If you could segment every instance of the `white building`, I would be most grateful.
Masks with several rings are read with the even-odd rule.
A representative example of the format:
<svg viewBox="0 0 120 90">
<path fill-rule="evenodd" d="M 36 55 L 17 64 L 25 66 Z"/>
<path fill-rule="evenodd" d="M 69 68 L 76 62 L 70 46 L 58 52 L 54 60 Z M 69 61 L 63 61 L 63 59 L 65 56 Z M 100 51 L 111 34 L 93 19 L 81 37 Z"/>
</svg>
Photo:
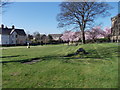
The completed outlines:
<svg viewBox="0 0 120 90">
<path fill-rule="evenodd" d="M 51 36 L 53 40 L 58 41 L 62 38 L 59 38 L 64 34 L 49 34 L 49 36 Z"/>
<path fill-rule="evenodd" d="M 4 25 L 1 25 L 0 32 L 0 45 L 19 45 L 17 44 L 22 45 L 26 44 L 26 41 L 27 37 L 25 31 L 22 29 L 15 29 L 15 28 L 13 25 L 12 28 L 6 28 L 8 27 L 4 28 Z"/>
</svg>

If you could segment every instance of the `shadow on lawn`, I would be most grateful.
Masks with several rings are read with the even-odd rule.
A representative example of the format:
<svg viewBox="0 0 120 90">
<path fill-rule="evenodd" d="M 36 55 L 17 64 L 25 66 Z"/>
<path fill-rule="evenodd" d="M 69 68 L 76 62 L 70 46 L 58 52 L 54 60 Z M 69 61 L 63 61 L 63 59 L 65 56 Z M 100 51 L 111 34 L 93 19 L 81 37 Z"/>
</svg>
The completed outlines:
<svg viewBox="0 0 120 90">
<path fill-rule="evenodd" d="M 31 58 L 29 59 L 20 60 L 12 61 L 4 61 L 0 62 L 1 63 L 7 63 L 18 62 L 22 63 L 31 62 L 31 61 L 40 59 L 42 58 Z"/>
<path fill-rule="evenodd" d="M 4 56 L 0 57 L 1 58 L 8 58 L 15 57 L 26 56 L 24 55 L 15 55 L 11 56 Z"/>
<path fill-rule="evenodd" d="M 111 55 L 115 52 L 114 51 L 112 52 L 106 51 L 108 50 L 105 51 L 103 47 L 103 49 L 98 51 L 99 50 L 92 50 L 94 49 L 90 50 L 88 50 L 86 51 L 90 54 L 80 54 L 77 56 L 78 55 L 73 55 L 72 53 L 65 56 L 55 55 L 57 56 L 46 56 L 42 57 L 30 58 L 22 60 L 20 60 L 14 61 L 16 60 L 12 61 L 4 61 L 0 62 L 1 63 L 8 63 L 17 62 L 24 63 L 31 62 L 36 60 L 37 61 L 52 60 L 61 60 L 66 63 L 70 62 L 72 60 L 70 59 L 82 62 L 87 61 L 83 59 L 90 59 L 91 61 L 89 62 L 92 62 L 91 58 L 92 60 L 93 58 L 93 63 L 95 60 L 95 63 L 97 59 L 97 61 L 106 60 L 111 60 L 109 59 L 113 56 Z M 20 57 L 20 55 L 15 55 L 17 56 L 5 56 L 1 58 L 14 57 Z M 118 50 L 115 51 L 116 52 L 118 52 Z M 106 48 L 109 49 L 111 48 Z"/>
<path fill-rule="evenodd" d="M 35 61 L 41 61 L 46 60 L 57 59 L 61 57 L 59 56 L 44 56 L 46 57 L 41 57 L 31 58 L 22 60 L 18 60 L 14 61 L 16 60 L 10 61 L 1 61 L 0 63 L 4 63 L 2 64 L 7 63 L 12 63 L 16 62 L 25 63 Z"/>
<path fill-rule="evenodd" d="M 71 63 L 71 59 L 72 60 L 79 62 L 84 62 L 85 61 L 86 63 L 86 60 L 82 60 L 88 58 L 98 59 L 103 59 L 105 58 L 95 57 L 87 57 L 81 56 L 83 57 L 69 57 L 61 56 L 57 55 L 59 56 L 50 56 L 40 57 L 27 59 L 14 61 L 4 61 L 0 62 L 1 63 L 5 64 L 6 63 L 13 63 L 17 62 L 21 63 L 25 64 L 23 63 L 28 64 L 32 64 L 32 62 L 36 62 L 34 61 L 39 62 L 46 60 L 45 61 L 55 60 L 59 60 L 65 63 Z M 93 61 L 97 62 L 94 60 L 89 62 L 95 62 Z M 99 61 L 100 61 L 101 60 L 99 60 Z"/>
<path fill-rule="evenodd" d="M 63 57 L 74 58 L 75 57 L 76 59 L 76 55 L 77 57 L 78 58 L 80 59 L 87 58 L 100 59 L 106 58 L 104 57 L 106 56 L 102 57 L 103 55 L 104 54 L 100 54 L 96 51 L 98 50 L 89 50 L 86 52 L 90 52 L 88 54 L 80 53 L 77 55 L 74 54 L 74 53 L 69 54 Z"/>
</svg>

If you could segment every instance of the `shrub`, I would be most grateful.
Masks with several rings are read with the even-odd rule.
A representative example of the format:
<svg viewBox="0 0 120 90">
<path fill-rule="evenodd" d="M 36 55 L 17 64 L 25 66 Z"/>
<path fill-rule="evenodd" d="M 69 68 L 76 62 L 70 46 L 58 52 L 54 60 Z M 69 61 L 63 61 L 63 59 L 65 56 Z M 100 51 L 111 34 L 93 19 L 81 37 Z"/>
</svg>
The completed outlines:
<svg viewBox="0 0 120 90">
<path fill-rule="evenodd" d="M 95 42 L 91 39 L 87 40 L 86 39 L 86 43 L 93 43 Z"/>
<path fill-rule="evenodd" d="M 110 42 L 110 38 L 102 38 L 93 40 L 92 39 L 86 40 L 86 43 L 96 43 L 94 42 L 101 43 L 106 42 Z"/>
<path fill-rule="evenodd" d="M 105 42 L 110 42 L 110 39 L 108 38 L 99 38 L 101 39 L 96 39 L 96 42 L 100 43 Z"/>
</svg>

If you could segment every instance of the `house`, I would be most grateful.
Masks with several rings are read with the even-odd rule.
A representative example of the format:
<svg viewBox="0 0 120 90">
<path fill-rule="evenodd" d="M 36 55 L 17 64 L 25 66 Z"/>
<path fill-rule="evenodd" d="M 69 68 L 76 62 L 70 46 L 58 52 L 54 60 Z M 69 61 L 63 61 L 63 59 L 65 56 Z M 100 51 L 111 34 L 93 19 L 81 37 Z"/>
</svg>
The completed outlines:
<svg viewBox="0 0 120 90">
<path fill-rule="evenodd" d="M 43 34 L 41 34 L 40 39 L 40 41 L 44 43 L 48 43 L 49 41 L 49 39 L 47 35 Z"/>
<path fill-rule="evenodd" d="M 63 35 L 61 34 L 47 34 L 49 35 L 41 34 L 37 34 L 33 36 L 33 41 L 37 43 L 42 43 L 46 44 L 51 43 L 58 43 L 61 39 L 59 38 Z"/>
<path fill-rule="evenodd" d="M 112 18 L 111 19 L 112 23 L 111 32 L 111 41 L 114 42 L 120 42 L 120 14 L 118 14 L 118 15 Z"/>
<path fill-rule="evenodd" d="M 60 37 L 64 34 L 50 34 L 47 36 L 51 36 L 52 38 L 52 40 L 56 41 L 60 41 L 62 39 Z"/>
<path fill-rule="evenodd" d="M 16 29 L 14 25 L 13 24 L 12 28 L 3 27 L 5 26 L 2 24 L 0 30 L 0 45 L 19 45 L 17 44 L 22 45 L 26 44 L 27 37 L 25 31 L 22 29 Z"/>
</svg>

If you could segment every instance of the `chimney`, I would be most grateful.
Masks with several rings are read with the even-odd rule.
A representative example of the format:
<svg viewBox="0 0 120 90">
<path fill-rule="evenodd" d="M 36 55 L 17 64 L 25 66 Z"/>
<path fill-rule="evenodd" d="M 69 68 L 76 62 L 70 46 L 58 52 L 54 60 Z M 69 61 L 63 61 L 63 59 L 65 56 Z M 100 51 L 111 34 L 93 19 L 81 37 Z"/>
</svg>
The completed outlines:
<svg viewBox="0 0 120 90">
<path fill-rule="evenodd" d="M 3 23 L 1 26 L 2 30 L 4 27 Z"/>
<path fill-rule="evenodd" d="M 15 29 L 15 27 L 16 26 L 12 25 L 12 29 Z"/>
</svg>

